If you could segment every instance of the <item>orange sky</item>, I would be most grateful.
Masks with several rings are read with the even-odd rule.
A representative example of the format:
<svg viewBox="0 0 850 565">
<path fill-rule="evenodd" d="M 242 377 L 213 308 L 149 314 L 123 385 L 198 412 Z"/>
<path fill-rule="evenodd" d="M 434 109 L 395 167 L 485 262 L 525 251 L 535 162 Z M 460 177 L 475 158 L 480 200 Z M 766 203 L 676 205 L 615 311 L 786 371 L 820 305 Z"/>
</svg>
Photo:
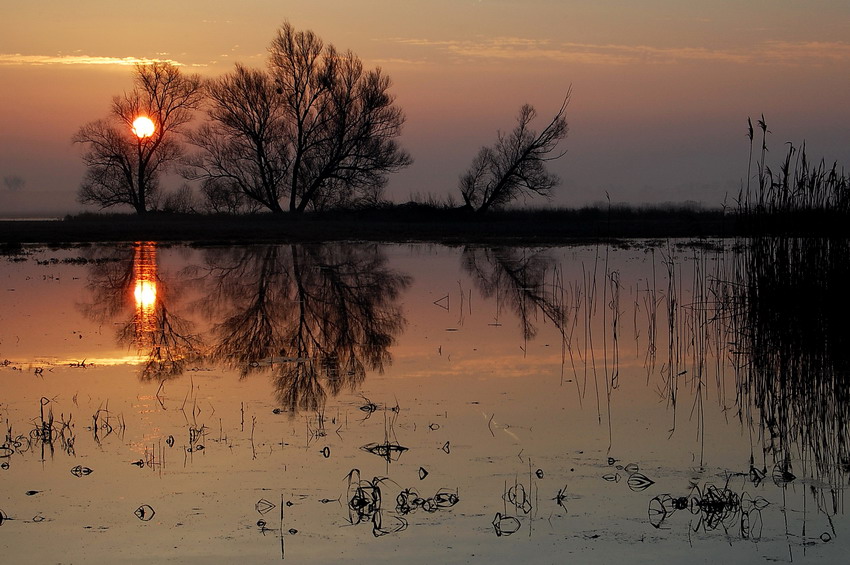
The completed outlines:
<svg viewBox="0 0 850 565">
<path fill-rule="evenodd" d="M 567 88 L 573 85 L 567 155 L 552 167 L 564 179 L 552 203 L 575 204 L 604 201 L 650 202 L 696 200 L 714 207 L 736 195 L 747 168 L 746 117 L 765 113 L 772 133 L 773 159 L 778 163 L 784 141 L 807 141 L 810 155 L 846 163 L 850 162 L 850 3 L 835 1 L 771 1 L 742 3 L 712 0 L 694 4 L 656 0 L 638 3 L 609 0 L 578 2 L 558 0 L 480 0 L 320 2 L 255 1 L 113 2 L 86 0 L 72 3 L 47 1 L 3 7 L 0 28 L 0 213 L 67 213 L 79 207 L 73 202 L 83 173 L 80 151 L 69 139 L 81 124 L 106 116 L 112 96 L 130 88 L 130 63 L 137 59 L 169 59 L 207 77 L 226 72 L 234 62 L 263 66 L 266 48 L 280 23 L 286 18 L 298 29 L 311 29 L 338 48 L 354 50 L 369 66 L 380 66 L 392 77 L 397 100 L 408 116 L 401 142 L 414 155 L 414 165 L 392 177 L 386 195 L 399 202 L 416 195 L 457 196 L 457 179 L 481 145 L 493 142 L 497 129 L 509 129 L 520 106 L 528 101 L 545 117 L 556 111 Z"/>
</svg>

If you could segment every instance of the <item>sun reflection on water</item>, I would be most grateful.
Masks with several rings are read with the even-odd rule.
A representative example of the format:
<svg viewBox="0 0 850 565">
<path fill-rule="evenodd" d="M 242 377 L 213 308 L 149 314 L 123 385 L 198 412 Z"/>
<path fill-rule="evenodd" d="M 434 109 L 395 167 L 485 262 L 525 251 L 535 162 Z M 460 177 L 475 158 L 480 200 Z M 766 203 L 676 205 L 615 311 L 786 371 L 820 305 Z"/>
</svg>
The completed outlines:
<svg viewBox="0 0 850 565">
<path fill-rule="evenodd" d="M 135 284 L 134 296 L 137 307 L 143 310 L 150 309 L 155 305 L 156 299 L 156 283 L 153 281 L 137 280 Z"/>
<path fill-rule="evenodd" d="M 134 323 L 138 339 L 149 334 L 154 329 L 155 321 L 155 313 L 157 306 L 157 257 L 156 244 L 152 242 L 136 242 L 134 249 L 133 274 L 134 281 L 133 292 L 135 307 Z"/>
</svg>

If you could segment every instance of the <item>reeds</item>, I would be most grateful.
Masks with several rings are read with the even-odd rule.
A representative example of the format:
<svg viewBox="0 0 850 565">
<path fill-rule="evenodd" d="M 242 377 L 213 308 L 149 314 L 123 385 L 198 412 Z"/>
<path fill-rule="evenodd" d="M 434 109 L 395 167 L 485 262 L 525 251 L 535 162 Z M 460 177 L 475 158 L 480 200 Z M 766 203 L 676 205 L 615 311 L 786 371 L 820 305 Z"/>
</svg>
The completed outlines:
<svg viewBox="0 0 850 565">
<path fill-rule="evenodd" d="M 829 167 L 824 160 L 812 161 L 807 153 L 805 141 L 797 147 L 790 143 L 784 158 L 774 169 L 765 163 L 768 150 L 767 135 L 769 131 L 763 115 L 758 122 L 762 140 L 760 156 L 756 163 L 756 184 L 751 183 L 753 148 L 755 135 L 751 120 L 748 119 L 749 154 L 747 180 L 738 197 L 738 213 L 751 220 L 774 216 L 796 216 L 798 221 L 827 216 L 846 216 L 850 211 L 850 178 L 836 161 Z M 785 231 L 791 231 L 797 226 L 791 225 L 786 226 Z"/>
</svg>

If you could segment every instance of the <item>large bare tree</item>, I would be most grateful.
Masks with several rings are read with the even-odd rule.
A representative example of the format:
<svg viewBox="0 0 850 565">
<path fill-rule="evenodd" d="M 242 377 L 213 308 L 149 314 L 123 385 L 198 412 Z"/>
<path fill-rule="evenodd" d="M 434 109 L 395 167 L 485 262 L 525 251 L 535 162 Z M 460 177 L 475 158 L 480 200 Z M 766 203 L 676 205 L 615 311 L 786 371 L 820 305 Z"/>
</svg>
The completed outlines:
<svg viewBox="0 0 850 565">
<path fill-rule="evenodd" d="M 73 137 L 73 142 L 87 146 L 83 156 L 87 169 L 78 197 L 80 203 L 95 204 L 103 208 L 119 205 L 131 205 L 138 214 L 145 214 L 159 189 L 159 178 L 182 154 L 182 148 L 175 136 L 192 117 L 202 98 L 201 81 L 197 75 L 184 75 L 176 65 L 165 62 L 155 62 L 147 64 L 137 64 L 134 70 L 134 89 L 114 98 L 108 118 L 85 124 Z M 153 121 L 153 131 L 149 136 L 134 132 L 134 121 L 142 115 Z"/>
<path fill-rule="evenodd" d="M 469 168 L 460 178 L 460 191 L 466 205 L 480 212 L 504 206 L 521 196 L 549 196 L 552 189 L 560 183 L 560 179 L 546 170 L 545 163 L 562 157 L 567 151 L 557 151 L 558 144 L 569 133 L 565 114 L 570 98 L 569 90 L 559 110 L 549 124 L 538 134 L 530 125 L 537 115 L 535 109 L 526 103 L 520 110 L 515 128 L 508 134 L 499 131 L 495 145 L 482 147 Z"/>
<path fill-rule="evenodd" d="M 214 207 L 216 199 L 229 195 L 233 203 L 229 206 L 233 212 L 245 207 L 243 196 L 274 212 L 282 212 L 280 201 L 287 190 L 287 175 L 290 164 L 289 132 L 284 118 L 283 97 L 278 94 L 276 86 L 268 73 L 237 64 L 233 72 L 205 84 L 208 103 L 206 111 L 210 120 L 188 135 L 189 142 L 202 150 L 187 159 L 183 173 L 188 179 L 203 181 L 203 190 Z"/>
<path fill-rule="evenodd" d="M 250 70 L 238 65 L 233 73 L 210 83 L 207 89 L 210 103 L 207 112 L 211 121 L 190 138 L 202 151 L 188 161 L 187 176 L 204 182 L 210 190 L 238 192 L 276 213 L 288 208 L 291 212 L 302 212 L 309 208 L 320 209 L 379 199 L 389 174 L 411 164 L 411 158 L 396 142 L 404 121 L 404 115 L 389 92 L 390 80 L 379 69 L 365 70 L 359 58 L 351 52 L 341 53 L 309 31 L 297 31 L 288 23 L 284 23 L 271 43 L 268 71 Z"/>
</svg>

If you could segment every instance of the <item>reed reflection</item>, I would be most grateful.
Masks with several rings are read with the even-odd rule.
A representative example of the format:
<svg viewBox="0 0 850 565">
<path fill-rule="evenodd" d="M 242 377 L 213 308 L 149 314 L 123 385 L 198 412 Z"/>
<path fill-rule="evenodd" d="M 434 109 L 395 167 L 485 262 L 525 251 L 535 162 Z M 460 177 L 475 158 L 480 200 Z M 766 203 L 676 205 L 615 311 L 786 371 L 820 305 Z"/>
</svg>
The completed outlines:
<svg viewBox="0 0 850 565">
<path fill-rule="evenodd" d="M 168 303 L 171 298 L 169 289 L 176 286 L 176 281 L 168 286 L 164 284 L 159 275 L 156 242 L 137 242 L 130 249 L 122 248 L 111 249 L 104 255 L 92 258 L 90 263 L 89 288 L 93 298 L 92 302 L 81 306 L 83 313 L 93 320 L 103 323 L 126 317 L 130 311 L 130 320 L 122 325 L 117 333 L 117 342 L 130 348 L 134 347 L 142 360 L 141 378 L 147 380 L 171 378 L 182 374 L 189 363 L 198 362 L 202 357 L 202 343 L 190 322 L 170 309 Z"/>
<path fill-rule="evenodd" d="M 850 278 L 850 241 L 843 239 L 791 238 L 759 238 L 752 241 L 742 256 L 733 296 L 736 316 L 732 318 L 739 362 L 737 368 L 737 391 L 743 409 L 757 408 L 759 426 L 765 442 L 762 475 L 772 476 L 775 480 L 786 481 L 797 472 L 811 473 L 834 487 L 845 482 L 850 466 L 850 333 L 846 329 L 850 308 L 847 283 Z M 792 471 L 791 460 L 800 461 L 804 469 Z"/>
<path fill-rule="evenodd" d="M 699 516 L 697 526 L 706 532 L 720 528 L 729 536 L 733 522 L 741 538 L 759 542 L 763 525 L 762 511 L 767 504 L 782 501 L 783 515 L 795 490 L 803 497 L 799 534 L 785 515 L 786 536 L 791 539 L 805 538 L 811 516 L 805 511 L 807 506 L 826 516 L 830 528 L 834 516 L 843 513 L 843 494 L 850 470 L 850 334 L 845 328 L 850 311 L 850 298 L 845 289 L 850 276 L 850 241 L 841 239 L 762 237 L 740 242 L 733 253 L 719 252 L 714 276 L 708 273 L 705 254 L 694 252 L 690 293 L 683 292 L 679 266 L 673 255 L 665 259 L 670 281 L 667 294 L 669 354 L 663 391 L 675 411 L 675 394 L 691 389 L 690 417 L 698 421 L 700 442 L 705 443 L 704 405 L 714 366 L 720 410 L 735 409 L 752 446 L 748 465 L 726 473 L 726 487 L 703 486 L 702 492 L 663 494 L 650 500 L 648 510 L 650 521 L 657 528 L 665 527 L 669 518 L 678 511 L 688 509 L 691 516 Z M 731 367 L 734 377 L 734 405 L 725 403 L 725 370 Z M 741 490 L 729 490 L 731 478 L 740 476 Z M 756 487 L 766 498 L 748 496 L 747 491 Z M 833 528 L 819 539 L 829 541 L 836 532 Z M 722 445 L 726 438 L 715 436 L 711 441 Z M 803 481 L 806 489 L 794 488 Z"/>
<path fill-rule="evenodd" d="M 389 349 L 406 324 L 398 300 L 401 292 L 411 284 L 408 276 L 388 268 L 385 256 L 377 246 L 323 245 L 290 245 L 211 250 L 207 252 L 205 273 L 200 277 L 205 283 L 208 295 L 200 307 L 211 321 L 214 346 L 210 352 L 212 359 L 238 369 L 243 377 L 253 373 L 271 372 L 276 386 L 278 402 L 291 411 L 320 409 L 329 394 L 335 395 L 346 387 L 352 390 L 364 380 L 367 371 L 382 371 L 391 360 Z"/>
</svg>

